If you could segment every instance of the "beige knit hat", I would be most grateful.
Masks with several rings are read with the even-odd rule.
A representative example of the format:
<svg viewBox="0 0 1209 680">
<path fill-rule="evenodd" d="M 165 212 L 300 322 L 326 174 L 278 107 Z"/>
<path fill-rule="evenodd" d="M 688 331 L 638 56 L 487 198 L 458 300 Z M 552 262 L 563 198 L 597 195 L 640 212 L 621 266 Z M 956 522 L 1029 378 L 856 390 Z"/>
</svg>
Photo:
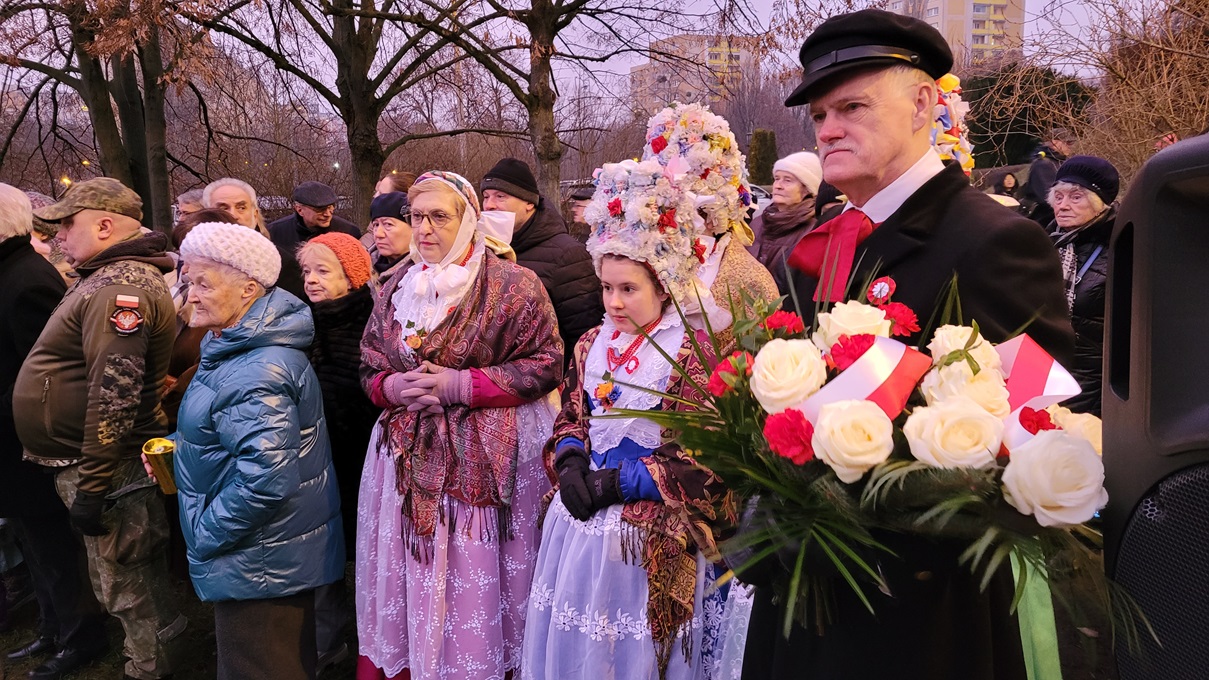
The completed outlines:
<svg viewBox="0 0 1209 680">
<path fill-rule="evenodd" d="M 236 224 L 208 222 L 199 224 L 192 229 L 181 244 L 180 254 L 186 262 L 194 258 L 202 258 L 230 266 L 244 273 L 267 288 L 274 286 L 281 271 L 281 256 L 277 247 L 269 240 L 255 230 Z"/>
</svg>

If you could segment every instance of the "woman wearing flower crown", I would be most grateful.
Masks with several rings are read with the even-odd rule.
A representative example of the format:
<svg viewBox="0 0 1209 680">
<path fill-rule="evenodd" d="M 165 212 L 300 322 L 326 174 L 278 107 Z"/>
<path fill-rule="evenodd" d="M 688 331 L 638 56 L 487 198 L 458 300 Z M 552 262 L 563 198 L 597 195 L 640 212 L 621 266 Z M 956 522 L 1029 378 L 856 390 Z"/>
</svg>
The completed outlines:
<svg viewBox="0 0 1209 680">
<path fill-rule="evenodd" d="M 526 601 L 536 555 L 540 501 L 550 486 L 539 455 L 552 427 L 554 411 L 545 399 L 561 380 L 563 351 L 553 307 L 540 281 L 530 271 L 494 255 L 475 191 L 465 179 L 453 173 L 431 172 L 421 176 L 409 191 L 412 259 L 382 288 L 362 341 L 362 383 L 373 402 L 385 409 L 372 434 L 359 495 L 356 566 L 358 635 L 361 654 L 357 680 L 403 677 L 412 679 L 508 677 L 519 665 Z"/>
<path fill-rule="evenodd" d="M 547 470 L 559 488 L 546 513 L 527 617 L 522 676 L 535 679 L 614 678 L 707 678 L 711 665 L 712 631 L 721 615 L 721 595 L 712 591 L 717 532 L 734 521 L 733 498 L 713 472 L 696 464 L 659 425 L 642 417 L 598 418 L 615 412 L 689 408 L 703 398 L 697 385 L 704 384 L 709 367 L 702 365 L 672 298 L 691 290 L 693 270 L 691 204 L 671 186 L 658 163 L 626 163 L 606 166 L 598 175 L 597 193 L 584 215 L 594 230 L 587 243 L 602 281 L 606 315 L 601 326 L 586 333 L 576 346 L 571 371 L 564 385 L 564 405 L 546 449 Z M 684 402 L 662 399 L 644 390 L 661 390 L 679 396 Z"/>
<path fill-rule="evenodd" d="M 688 193 L 697 208 L 691 254 L 699 263 L 697 275 L 701 285 L 700 306 L 697 310 L 697 295 L 693 294 L 683 303 L 695 313 L 689 317 L 695 326 L 703 326 L 698 320 L 702 315 L 725 342 L 730 337 L 731 307 L 743 308 L 741 292 L 756 300 L 773 301 L 780 296 L 771 273 L 745 247 L 753 243 L 754 234 L 748 224 L 748 214 L 752 204 L 744 158 L 726 120 L 701 104 L 681 104 L 677 102 L 657 113 L 648 122 L 643 159 L 660 162 L 676 187 Z M 747 308 L 749 318 L 753 309 Z"/>
</svg>

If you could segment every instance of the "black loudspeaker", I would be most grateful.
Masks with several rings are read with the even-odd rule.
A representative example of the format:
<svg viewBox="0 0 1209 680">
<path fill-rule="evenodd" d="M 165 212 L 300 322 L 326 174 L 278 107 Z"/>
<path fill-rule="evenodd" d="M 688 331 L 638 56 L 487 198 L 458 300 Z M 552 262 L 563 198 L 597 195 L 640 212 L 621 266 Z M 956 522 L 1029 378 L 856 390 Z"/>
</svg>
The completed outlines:
<svg viewBox="0 0 1209 680">
<path fill-rule="evenodd" d="M 1144 165 L 1121 204 L 1112 237 L 1105 326 L 1104 459 L 1109 503 L 1103 514 L 1107 573 L 1131 594 L 1154 627 L 1162 646 L 1144 635 L 1141 650 L 1131 653 L 1119 639 L 1116 654 L 1121 680 L 1189 680 L 1209 678 L 1209 135 L 1184 141 L 1157 154 Z"/>
</svg>

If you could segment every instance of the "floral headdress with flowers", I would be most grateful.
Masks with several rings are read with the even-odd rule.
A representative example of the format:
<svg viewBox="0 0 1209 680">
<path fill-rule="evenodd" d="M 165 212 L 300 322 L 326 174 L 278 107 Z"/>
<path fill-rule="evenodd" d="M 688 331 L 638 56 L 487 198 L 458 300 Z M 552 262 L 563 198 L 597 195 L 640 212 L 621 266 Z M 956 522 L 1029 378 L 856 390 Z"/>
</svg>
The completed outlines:
<svg viewBox="0 0 1209 680">
<path fill-rule="evenodd" d="M 677 102 L 654 115 L 648 122 L 643 159 L 657 161 L 666 168 L 677 185 L 694 196 L 705 215 L 703 226 L 705 235 L 720 236 L 731 231 L 744 237 L 747 244 L 751 240 L 745 217 L 752 202 L 745 161 L 727 121 L 701 104 L 684 104 Z"/>
<path fill-rule="evenodd" d="M 587 246 L 598 274 L 605 254 L 618 255 L 650 265 L 664 289 L 682 305 L 695 296 L 694 280 L 698 262 L 693 250 L 696 237 L 702 226 L 693 201 L 667 174 L 665 167 L 653 160 L 627 161 L 606 165 L 595 172 L 596 189 L 590 204 L 584 209 L 584 220 L 591 228 Z"/>
<path fill-rule="evenodd" d="M 935 109 L 935 117 L 932 132 L 932 143 L 944 161 L 956 160 L 968 176 L 974 166 L 974 161 L 968 128 L 964 120 L 971 106 L 962 99 L 960 78 L 950 73 L 937 80 L 938 99 Z"/>
</svg>

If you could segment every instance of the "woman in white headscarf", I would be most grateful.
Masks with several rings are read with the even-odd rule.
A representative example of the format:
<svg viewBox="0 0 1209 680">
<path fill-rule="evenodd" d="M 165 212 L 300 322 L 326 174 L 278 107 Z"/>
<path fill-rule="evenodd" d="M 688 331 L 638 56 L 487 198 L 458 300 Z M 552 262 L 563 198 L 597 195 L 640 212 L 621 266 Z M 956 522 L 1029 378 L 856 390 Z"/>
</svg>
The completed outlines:
<svg viewBox="0 0 1209 680">
<path fill-rule="evenodd" d="M 553 412 L 545 398 L 561 381 L 563 348 L 551 302 L 536 274 L 496 255 L 472 185 L 455 173 L 431 172 L 421 176 L 408 192 L 412 235 L 411 260 L 382 288 L 362 341 L 362 383 L 372 400 L 385 410 L 372 435 L 360 489 L 356 565 L 360 679 L 406 677 L 416 680 L 450 677 L 502 678 L 518 668 L 526 598 L 537 553 L 539 502 L 551 485 L 542 468 L 541 449 L 552 430 Z"/>
</svg>

